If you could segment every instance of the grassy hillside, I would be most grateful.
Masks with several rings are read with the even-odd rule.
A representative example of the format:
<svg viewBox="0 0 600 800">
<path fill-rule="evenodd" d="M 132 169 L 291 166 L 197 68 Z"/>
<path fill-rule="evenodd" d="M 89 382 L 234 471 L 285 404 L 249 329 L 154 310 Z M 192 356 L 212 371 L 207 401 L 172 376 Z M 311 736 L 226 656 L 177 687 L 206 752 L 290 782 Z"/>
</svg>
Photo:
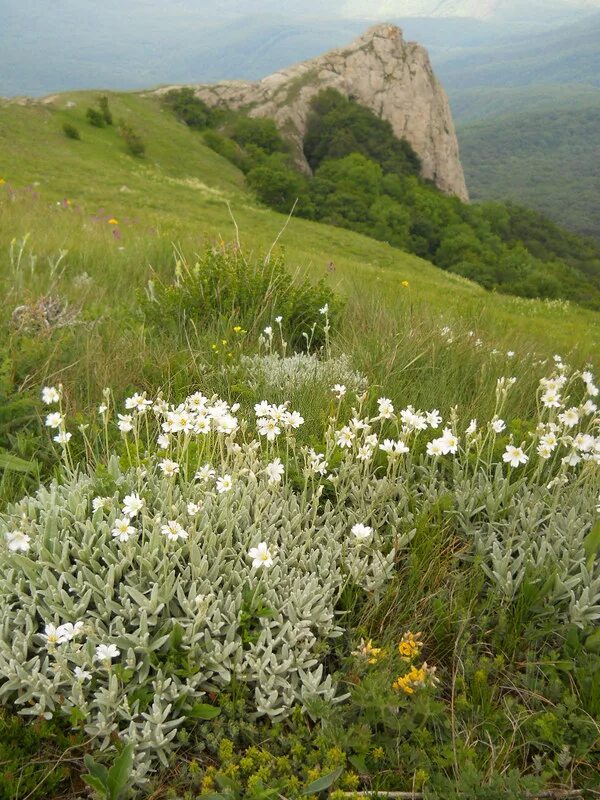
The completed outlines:
<svg viewBox="0 0 600 800">
<path fill-rule="evenodd" d="M 551 110 L 546 107 L 538 111 L 534 105 L 530 110 L 491 116 L 459 126 L 458 133 L 461 146 L 461 155 L 472 200 L 507 199 L 539 210 L 563 225 L 586 235 L 600 237 L 600 166 L 598 157 L 597 134 L 600 124 L 600 93 L 563 103 L 558 101 Z"/>
<path fill-rule="evenodd" d="M 235 229 L 227 207 L 229 203 L 246 247 L 259 251 L 272 243 L 285 223 L 285 217 L 258 207 L 244 189 L 242 173 L 203 145 L 200 138 L 161 109 L 155 100 L 132 95 L 110 95 L 114 116 L 131 122 L 148 144 L 148 158 L 141 160 L 128 156 L 115 128 L 96 129 L 85 122 L 85 108 L 96 99 L 91 93 L 62 94 L 51 102 L 30 105 L 6 104 L 0 108 L 0 174 L 16 195 L 14 202 L 6 204 L 0 221 L 4 260 L 11 240 L 31 233 L 29 245 L 42 259 L 66 246 L 73 254 L 110 243 L 112 248 L 103 256 L 119 271 L 130 259 L 130 249 L 151 249 L 170 241 L 209 241 L 216 236 L 231 238 Z M 511 298 L 491 296 L 472 284 L 449 275 L 416 258 L 365 237 L 302 220 L 292 220 L 280 241 L 292 255 L 295 264 L 317 277 L 325 276 L 349 296 L 380 284 L 382 302 L 397 312 L 406 305 L 406 295 L 398 287 L 401 280 L 411 281 L 412 303 L 426 309 L 431 316 L 457 316 L 476 321 L 492 336 L 510 331 L 510 336 L 530 336 L 548 348 L 594 347 L 598 340 L 598 317 L 578 310 L 546 310 L 543 304 L 524 304 Z M 122 283 L 129 295 L 144 284 L 152 264 L 140 257 Z M 58 203 L 66 198 L 72 204 L 65 212 L 57 207 L 52 222 L 39 214 L 39 203 Z M 65 120 L 76 124 L 81 129 L 82 141 L 67 140 L 61 129 Z M 119 218 L 122 240 L 113 242 L 107 219 Z M 547 320 L 564 317 L 560 325 L 548 330 Z M 105 287 L 109 293 L 123 289 L 120 283 Z M 326 273 L 330 261 L 335 265 L 334 273 Z M 34 187 L 37 200 L 24 187 Z M 157 235 L 145 238 L 150 227 Z M 528 307 L 536 313 L 522 313 Z"/>
<path fill-rule="evenodd" d="M 35 104 L 0 106 L 0 618 L 0 800 L 77 800 L 92 786 L 99 795 L 139 800 L 315 798 L 330 790 L 332 800 L 398 791 L 437 800 L 540 797 L 574 787 L 595 791 L 600 750 L 600 527 L 600 442 L 595 371 L 600 350 L 600 314 L 560 301 L 532 301 L 497 295 L 367 236 L 266 210 L 246 191 L 242 174 L 151 98 L 110 93 L 111 112 L 143 138 L 146 158 L 130 156 L 116 126 L 92 127 L 85 119 L 93 94 L 73 93 Z M 65 137 L 63 124 L 77 126 L 82 140 Z"/>
</svg>

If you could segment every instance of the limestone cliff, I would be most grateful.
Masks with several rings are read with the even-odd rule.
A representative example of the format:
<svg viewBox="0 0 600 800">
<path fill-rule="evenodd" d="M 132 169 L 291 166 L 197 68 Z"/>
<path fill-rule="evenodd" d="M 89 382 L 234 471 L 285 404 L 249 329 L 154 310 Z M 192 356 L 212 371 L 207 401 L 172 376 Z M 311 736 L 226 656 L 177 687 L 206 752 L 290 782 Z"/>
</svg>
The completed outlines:
<svg viewBox="0 0 600 800">
<path fill-rule="evenodd" d="M 441 190 L 467 200 L 468 196 L 453 122 L 446 94 L 434 75 L 427 52 L 421 45 L 404 41 L 401 29 L 389 24 L 374 26 L 350 45 L 280 71 L 257 82 L 229 81 L 217 84 L 194 86 L 196 95 L 212 107 L 220 105 L 235 109 L 247 108 L 250 116 L 271 117 L 293 145 L 298 163 L 308 169 L 302 150 L 302 146 L 311 99 L 323 88 L 334 88 L 372 110 L 391 123 L 396 135 L 409 141 L 422 160 L 424 177 L 432 179 Z M 164 92 L 173 87 L 165 87 L 158 91 Z"/>
</svg>

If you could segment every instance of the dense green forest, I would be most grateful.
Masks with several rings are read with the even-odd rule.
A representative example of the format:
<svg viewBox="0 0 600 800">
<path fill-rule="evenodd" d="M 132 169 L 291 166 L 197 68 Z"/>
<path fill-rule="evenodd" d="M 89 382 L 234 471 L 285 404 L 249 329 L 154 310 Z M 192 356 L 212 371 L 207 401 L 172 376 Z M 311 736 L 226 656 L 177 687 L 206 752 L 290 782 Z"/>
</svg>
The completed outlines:
<svg viewBox="0 0 600 800">
<path fill-rule="evenodd" d="M 424 258 L 442 268 L 474 280 L 486 288 L 527 297 L 566 298 L 594 308 L 600 308 L 600 244 L 567 232 L 536 212 L 501 203 L 467 204 L 441 193 L 431 182 L 421 178 L 419 160 L 409 144 L 396 138 L 389 123 L 334 90 L 325 90 L 314 99 L 305 139 L 305 155 L 314 172 L 310 177 L 296 167 L 289 149 L 272 120 L 251 118 L 229 112 L 211 110 L 195 98 L 191 88 L 168 93 L 164 101 L 182 121 L 205 131 L 205 142 L 244 171 L 248 184 L 263 203 L 286 214 L 293 210 L 297 215 L 358 231 Z"/>
<path fill-rule="evenodd" d="M 576 108 L 569 101 L 551 110 L 523 111 L 495 116 L 458 127 L 462 159 L 472 200 L 506 199 L 533 207 L 573 230 L 600 238 L 600 160 L 598 156 L 598 132 L 600 128 L 600 91 L 586 99 L 580 98 Z"/>
</svg>

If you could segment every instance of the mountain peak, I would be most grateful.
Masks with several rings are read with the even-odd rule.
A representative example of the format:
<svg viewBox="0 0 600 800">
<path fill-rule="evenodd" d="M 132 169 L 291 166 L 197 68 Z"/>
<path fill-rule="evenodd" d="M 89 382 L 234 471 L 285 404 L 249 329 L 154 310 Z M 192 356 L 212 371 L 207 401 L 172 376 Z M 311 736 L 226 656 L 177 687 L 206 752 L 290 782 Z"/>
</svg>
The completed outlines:
<svg viewBox="0 0 600 800">
<path fill-rule="evenodd" d="M 250 116 L 271 117 L 291 143 L 299 167 L 309 170 L 303 151 L 303 142 L 312 99 L 323 89 L 332 88 L 366 106 L 390 123 L 396 136 L 407 140 L 421 159 L 424 177 L 432 180 L 443 191 L 466 200 L 468 196 L 453 122 L 446 94 L 434 75 L 427 51 L 420 45 L 404 40 L 401 29 L 392 24 L 379 24 L 372 27 L 346 47 L 335 49 L 323 55 L 279 71 L 257 82 L 230 81 L 212 85 L 194 85 L 196 95 L 209 105 L 248 110 Z M 158 92 L 164 92 L 174 87 L 164 87 Z"/>
</svg>

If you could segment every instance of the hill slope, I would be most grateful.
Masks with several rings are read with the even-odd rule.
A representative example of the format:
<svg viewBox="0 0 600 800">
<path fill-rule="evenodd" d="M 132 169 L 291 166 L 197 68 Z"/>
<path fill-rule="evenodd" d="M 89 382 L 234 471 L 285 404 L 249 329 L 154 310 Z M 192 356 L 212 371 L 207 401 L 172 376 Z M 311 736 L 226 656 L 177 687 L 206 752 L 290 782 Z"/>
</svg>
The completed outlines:
<svg viewBox="0 0 600 800">
<path fill-rule="evenodd" d="M 91 93 L 59 95 L 50 102 L 25 105 L 6 103 L 0 106 L 0 175 L 6 183 L 0 189 L 14 198 L 0 217 L 0 269 L 5 277 L 9 272 L 8 250 L 11 240 L 30 234 L 30 244 L 39 258 L 51 257 L 66 247 L 77 257 L 80 271 L 87 268 L 90 247 L 106 267 L 96 278 L 104 295 L 119 308 L 144 286 L 153 269 L 166 269 L 165 249 L 174 241 L 186 241 L 196 248 L 218 236 L 233 238 L 236 231 L 227 207 L 229 203 L 245 246 L 258 252 L 268 249 L 285 225 L 286 217 L 258 206 L 244 188 L 242 173 L 202 144 L 201 138 L 164 111 L 156 99 L 121 94 L 109 95 L 114 115 L 133 124 L 148 145 L 147 159 L 134 159 L 123 152 L 123 144 L 113 128 L 98 129 L 85 124 L 85 107 L 96 99 Z M 600 315 L 560 303 L 548 304 L 489 294 L 470 282 L 437 269 L 425 261 L 355 233 L 299 219 L 290 222 L 280 240 L 291 253 L 295 267 L 331 281 L 349 298 L 350 308 L 364 316 L 366 303 L 393 315 L 405 313 L 407 297 L 400 284 L 405 279 L 411 284 L 411 308 L 421 310 L 430 319 L 471 325 L 492 339 L 521 339 L 542 350 L 579 348 L 591 354 L 600 344 Z M 67 121 L 80 127 L 83 141 L 67 140 L 60 127 Z M 116 240 L 108 223 L 111 218 L 119 219 L 119 236 Z M 39 204 L 56 212 L 41 215 Z M 66 209 L 56 205 L 67 198 L 71 204 Z"/>
</svg>

